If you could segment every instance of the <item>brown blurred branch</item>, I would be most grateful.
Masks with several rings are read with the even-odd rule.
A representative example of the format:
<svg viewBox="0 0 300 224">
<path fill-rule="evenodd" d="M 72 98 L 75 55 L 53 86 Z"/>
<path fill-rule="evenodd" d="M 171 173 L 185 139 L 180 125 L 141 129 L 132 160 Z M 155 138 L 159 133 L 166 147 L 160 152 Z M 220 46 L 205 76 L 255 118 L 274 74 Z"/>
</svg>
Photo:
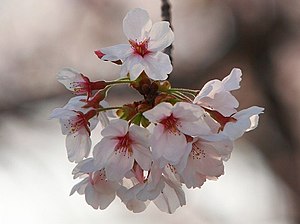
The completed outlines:
<svg viewBox="0 0 300 224">
<path fill-rule="evenodd" d="M 168 0 L 162 0 L 161 12 L 161 16 L 163 21 L 168 21 L 170 24 L 171 29 L 173 30 L 172 24 L 171 21 L 171 5 Z M 173 46 L 172 44 L 166 48 L 164 52 L 165 53 L 169 55 L 171 62 L 171 64 L 173 60 L 172 53 Z"/>
</svg>

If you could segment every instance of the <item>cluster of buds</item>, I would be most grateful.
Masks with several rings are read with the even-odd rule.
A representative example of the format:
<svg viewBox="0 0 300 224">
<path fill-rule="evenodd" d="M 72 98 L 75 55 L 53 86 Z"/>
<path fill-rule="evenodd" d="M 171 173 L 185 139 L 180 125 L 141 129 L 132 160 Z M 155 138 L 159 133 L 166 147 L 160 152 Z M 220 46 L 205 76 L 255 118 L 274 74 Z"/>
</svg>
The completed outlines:
<svg viewBox="0 0 300 224">
<path fill-rule="evenodd" d="M 223 162 L 230 158 L 234 140 L 240 137 L 246 132 L 255 129 L 258 123 L 258 115 L 263 112 L 263 108 L 255 106 L 243 110 L 237 111 L 239 104 L 237 100 L 230 92 L 239 88 L 242 74 L 240 69 L 234 68 L 229 75 L 222 80 L 211 80 L 200 90 L 173 88 L 167 80 L 168 75 L 173 69 L 168 55 L 161 52 L 173 42 L 174 36 L 169 23 L 164 21 L 152 24 L 147 11 L 140 9 L 134 9 L 127 14 L 123 21 L 123 30 L 128 39 L 129 43 L 108 47 L 95 51 L 96 55 L 102 60 L 109 61 L 121 66 L 120 78 L 113 81 L 97 81 L 93 82 L 86 76 L 72 69 L 63 69 L 58 75 L 58 81 L 64 84 L 66 88 L 76 94 L 63 108 L 57 108 L 52 112 L 51 117 L 59 119 L 61 126 L 62 132 L 66 137 L 66 147 L 69 160 L 77 164 L 73 171 L 74 178 L 82 178 L 80 182 L 73 187 L 71 194 L 75 192 L 85 195 L 86 202 L 94 208 L 106 209 L 117 195 L 128 209 L 134 212 L 143 212 L 151 201 L 162 211 L 172 213 L 179 207 L 186 204 L 185 194 L 182 188 L 184 184 L 188 188 L 200 188 L 206 180 L 215 180 L 225 172 Z M 126 85 L 140 93 L 141 97 L 139 101 L 111 107 L 105 100 L 109 89 L 119 85 Z M 101 133 L 102 137 L 90 153 L 92 145 L 90 137 L 92 130 L 99 124 L 102 129 Z"/>
</svg>

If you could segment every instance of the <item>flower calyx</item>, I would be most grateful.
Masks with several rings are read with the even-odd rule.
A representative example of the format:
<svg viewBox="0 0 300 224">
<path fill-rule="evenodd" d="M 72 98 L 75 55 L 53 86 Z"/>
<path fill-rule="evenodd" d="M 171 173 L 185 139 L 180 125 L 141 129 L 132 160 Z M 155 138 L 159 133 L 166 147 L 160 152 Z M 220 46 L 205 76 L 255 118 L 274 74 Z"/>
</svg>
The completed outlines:
<svg viewBox="0 0 300 224">
<path fill-rule="evenodd" d="M 81 108 L 93 108 L 97 109 L 101 107 L 99 103 L 105 99 L 107 95 L 107 91 L 109 90 L 109 87 L 105 87 L 107 88 L 101 89 L 92 97 L 92 98 L 85 101 L 87 103 Z"/>
</svg>

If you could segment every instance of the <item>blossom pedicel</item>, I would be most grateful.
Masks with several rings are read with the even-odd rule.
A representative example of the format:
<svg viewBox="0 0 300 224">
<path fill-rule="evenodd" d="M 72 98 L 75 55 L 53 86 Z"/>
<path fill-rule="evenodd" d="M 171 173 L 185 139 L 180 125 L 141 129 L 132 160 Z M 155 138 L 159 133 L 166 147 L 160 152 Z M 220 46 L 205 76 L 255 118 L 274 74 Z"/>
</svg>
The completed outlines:
<svg viewBox="0 0 300 224">
<path fill-rule="evenodd" d="M 239 104 L 236 98 L 230 92 L 239 89 L 242 74 L 240 69 L 234 68 L 229 75 L 222 80 L 211 80 L 200 90 L 172 88 L 170 83 L 166 80 L 172 68 L 169 56 L 161 51 L 170 45 L 175 38 L 168 22 L 152 23 L 147 12 L 138 8 L 128 12 L 123 21 L 123 29 L 129 43 L 103 48 L 94 52 L 101 60 L 108 61 L 121 65 L 120 80 L 91 82 L 88 77 L 72 69 L 63 69 L 58 76 L 58 81 L 65 85 L 67 89 L 80 96 L 73 97 L 64 107 L 54 109 L 50 117 L 60 119 L 62 132 L 66 136 L 66 147 L 69 160 L 78 163 L 73 171 L 74 178 L 85 178 L 73 187 L 71 194 L 77 192 L 84 195 L 88 204 L 94 208 L 106 209 L 117 195 L 130 211 L 137 212 L 143 212 L 151 201 L 162 211 L 172 213 L 179 207 L 187 204 L 182 186 L 189 188 L 200 188 L 206 180 L 216 179 L 224 173 L 224 167 L 223 162 L 229 160 L 233 147 L 233 141 L 242 136 L 245 132 L 255 129 L 258 123 L 258 115 L 263 113 L 263 108 L 255 106 L 243 110 L 237 111 Z M 141 101 L 129 103 L 111 108 L 105 100 L 108 90 L 113 87 L 124 84 L 134 89 L 140 93 L 142 97 Z M 90 137 L 92 131 L 99 122 L 102 126 L 102 138 L 95 146 L 91 155 L 90 151 L 92 143 Z"/>
</svg>

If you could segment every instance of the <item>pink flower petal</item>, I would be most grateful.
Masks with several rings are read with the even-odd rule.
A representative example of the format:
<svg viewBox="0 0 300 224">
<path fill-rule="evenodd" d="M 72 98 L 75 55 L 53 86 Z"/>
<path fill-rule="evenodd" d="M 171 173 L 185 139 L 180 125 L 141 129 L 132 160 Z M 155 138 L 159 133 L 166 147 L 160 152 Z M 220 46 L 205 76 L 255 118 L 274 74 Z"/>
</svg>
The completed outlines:
<svg viewBox="0 0 300 224">
<path fill-rule="evenodd" d="M 105 137 L 120 137 L 126 135 L 126 134 L 128 131 L 128 122 L 124 120 L 120 119 L 114 119 L 116 120 L 111 120 L 108 126 L 102 130 L 101 134 Z"/>
<path fill-rule="evenodd" d="M 236 68 L 234 68 L 227 77 L 225 77 L 222 81 L 225 90 L 228 91 L 236 90 L 240 88 L 240 84 L 242 73 L 240 69 Z"/>
<path fill-rule="evenodd" d="M 174 40 L 174 34 L 170 27 L 170 26 L 169 22 L 163 21 L 153 24 L 149 36 L 150 37 L 148 45 L 148 50 L 151 51 L 155 52 L 157 51 L 161 51 L 170 45 Z"/>
<path fill-rule="evenodd" d="M 143 114 L 149 121 L 155 123 L 159 122 L 165 118 L 170 116 L 172 112 L 172 108 L 173 108 L 172 104 L 164 102 L 163 102 L 159 104 L 152 109 L 145 112 Z"/>
<path fill-rule="evenodd" d="M 225 126 L 223 132 L 223 134 L 227 135 L 230 139 L 234 140 L 240 137 L 246 132 L 252 130 L 257 127 L 259 117 L 257 116 L 261 113 L 263 113 L 264 108 L 258 107 L 256 106 L 252 106 L 252 107 L 242 110 L 233 115 L 233 117 L 238 121 L 234 122 L 228 122 Z"/>
<path fill-rule="evenodd" d="M 97 192 L 93 185 L 90 184 L 86 187 L 85 192 L 85 196 L 86 202 L 90 205 L 95 209 L 101 208 L 100 209 L 102 210 L 108 207 L 115 197 L 115 193 L 106 194 Z"/>
<path fill-rule="evenodd" d="M 136 8 L 127 13 L 123 21 L 123 30 L 126 36 L 129 40 L 138 41 L 138 42 L 142 41 L 146 38 L 148 37 L 148 33 L 150 30 L 152 26 L 152 22 L 150 19 L 148 12 L 142 9 L 138 8 Z"/>
<path fill-rule="evenodd" d="M 67 150 L 68 158 L 71 162 L 79 162 L 89 155 L 90 150 L 91 146 L 91 140 L 88 133 L 85 128 L 81 128 L 76 132 L 72 134 L 67 135 L 66 140 L 66 146 Z"/>
<path fill-rule="evenodd" d="M 135 144 L 132 145 L 133 152 L 133 156 L 134 158 L 144 171 L 145 170 L 149 170 L 151 165 L 152 160 L 152 156 L 150 151 L 149 148 L 147 148 L 141 145 Z"/>
<path fill-rule="evenodd" d="M 115 181 L 119 181 L 124 178 L 127 172 L 130 171 L 133 166 L 134 160 L 132 156 L 128 155 L 128 153 L 116 152 L 117 153 L 113 153 L 106 165 L 105 167 L 107 178 L 108 180 Z"/>
<path fill-rule="evenodd" d="M 167 54 L 161 52 L 158 52 L 154 53 L 150 53 L 144 56 L 144 61 L 145 71 L 148 77 L 154 80 L 163 80 L 167 79 L 169 73 L 170 74 L 172 72 L 173 68 L 169 57 Z"/>
<path fill-rule="evenodd" d="M 153 158 L 158 161 L 159 161 L 160 165 L 158 166 L 163 167 L 168 163 L 172 165 L 179 163 L 180 160 L 184 153 L 187 144 L 185 136 L 181 133 L 179 133 L 175 135 L 174 133 L 164 132 L 164 128 L 161 124 L 157 124 L 153 129 L 153 133 L 150 139 L 151 144 L 152 148 Z"/>
<path fill-rule="evenodd" d="M 61 70 L 57 76 L 57 80 L 61 83 L 69 90 L 74 91 L 74 87 L 73 83 L 80 82 L 85 82 L 85 81 L 82 76 L 81 73 L 78 72 L 73 69 L 69 68 L 65 68 Z"/>
<path fill-rule="evenodd" d="M 102 54 L 100 59 L 108 61 L 112 61 L 123 60 L 133 53 L 133 51 L 130 45 L 128 44 L 120 44 L 116 45 L 104 48 L 101 48 L 100 51 Z M 97 56 L 99 57 L 98 54 Z"/>
<path fill-rule="evenodd" d="M 100 169 L 104 168 L 105 165 L 107 161 L 111 156 L 114 152 L 115 148 L 118 143 L 118 140 L 113 140 L 109 138 L 105 138 L 104 136 L 98 144 L 96 144 L 93 150 L 93 154 L 95 162 L 94 162 L 96 166 Z"/>
</svg>

